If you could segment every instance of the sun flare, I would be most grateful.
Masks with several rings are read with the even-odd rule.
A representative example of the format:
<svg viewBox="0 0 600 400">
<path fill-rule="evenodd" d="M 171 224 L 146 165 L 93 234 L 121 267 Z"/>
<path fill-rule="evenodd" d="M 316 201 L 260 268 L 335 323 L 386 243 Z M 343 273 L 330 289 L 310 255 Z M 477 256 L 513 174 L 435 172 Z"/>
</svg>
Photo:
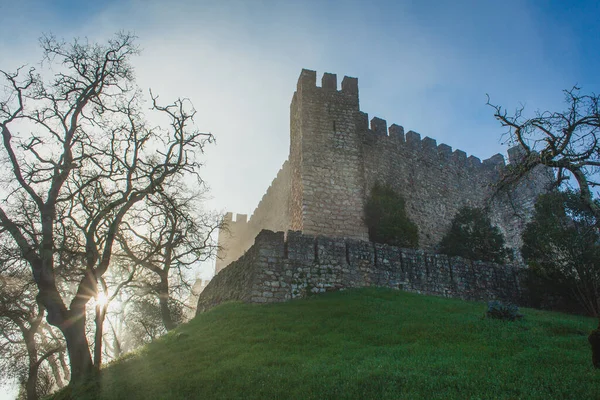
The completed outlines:
<svg viewBox="0 0 600 400">
<path fill-rule="evenodd" d="M 100 292 L 97 294 L 96 301 L 97 305 L 103 306 L 107 305 L 108 301 L 108 299 L 104 292 Z"/>
</svg>

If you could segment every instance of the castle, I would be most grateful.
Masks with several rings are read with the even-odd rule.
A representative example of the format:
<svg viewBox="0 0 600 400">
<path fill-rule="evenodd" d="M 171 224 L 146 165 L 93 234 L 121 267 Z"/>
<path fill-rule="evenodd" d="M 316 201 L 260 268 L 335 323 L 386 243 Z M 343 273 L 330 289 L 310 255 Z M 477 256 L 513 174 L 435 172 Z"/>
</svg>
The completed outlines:
<svg viewBox="0 0 600 400">
<path fill-rule="evenodd" d="M 405 198 L 408 216 L 418 226 L 420 248 L 434 252 L 455 214 L 463 206 L 484 207 L 504 235 L 508 246 L 517 251 L 521 246 L 520 234 L 532 212 L 536 197 L 547 190 L 551 177 L 550 172 L 542 167 L 533 171 L 517 186 L 508 191 L 498 192 L 495 186 L 506 167 L 504 158 L 500 153 L 482 161 L 478 158 L 444 144 L 437 144 L 435 140 L 412 131 L 405 132 L 402 126 L 393 124 L 388 128 L 385 120 L 375 117 L 368 121 L 368 115 L 359 109 L 358 78 L 344 77 L 339 91 L 336 74 L 324 73 L 319 88 L 316 82 L 316 71 L 302 69 L 290 107 L 290 151 L 288 157 L 249 220 L 246 215 L 227 213 L 224 218 L 228 229 L 219 231 L 220 250 L 216 264 L 216 274 L 249 249 L 258 233 L 263 229 L 275 231 L 301 231 L 305 234 L 368 240 L 368 232 L 363 220 L 363 206 L 372 186 L 377 182 L 389 184 Z M 510 164 L 519 161 L 520 152 L 515 148 L 508 150 Z"/>
</svg>

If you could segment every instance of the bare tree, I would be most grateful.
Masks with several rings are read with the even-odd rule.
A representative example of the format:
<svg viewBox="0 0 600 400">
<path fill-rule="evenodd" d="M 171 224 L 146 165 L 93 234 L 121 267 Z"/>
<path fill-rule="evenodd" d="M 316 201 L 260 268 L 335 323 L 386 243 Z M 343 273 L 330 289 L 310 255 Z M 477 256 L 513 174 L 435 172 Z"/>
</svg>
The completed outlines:
<svg viewBox="0 0 600 400">
<path fill-rule="evenodd" d="M 95 369 L 86 334 L 86 304 L 98 294 L 98 283 L 110 267 L 116 235 L 120 226 L 133 206 L 151 194 L 162 191 L 184 174 L 197 175 L 199 164 L 195 156 L 213 136 L 194 129 L 194 110 L 185 99 L 166 106 L 160 105 L 156 96 L 151 96 L 151 112 L 158 113 L 167 124 L 166 128 L 150 125 L 142 111 L 145 102 L 135 84 L 130 58 L 138 52 L 132 35 L 120 33 L 105 44 L 95 44 L 77 40 L 69 44 L 50 36 L 43 37 L 40 42 L 43 50 L 43 75 L 33 69 L 21 68 L 13 73 L 0 71 L 5 91 L 0 98 L 0 127 L 3 143 L 1 159 L 7 167 L 2 171 L 3 197 L 0 203 L 0 229 L 9 233 L 29 267 L 38 291 L 37 300 L 46 310 L 48 323 L 57 327 L 65 338 L 71 369 L 71 382 L 81 381 Z"/>
<path fill-rule="evenodd" d="M 0 354 L 3 361 L 1 362 L 4 378 L 12 376 L 17 378 L 22 386 L 23 392 L 28 400 L 35 400 L 43 395 L 47 395 L 54 384 L 60 387 L 64 386 L 61 378 L 64 373 L 59 372 L 56 363 L 56 353 L 62 351 L 63 346 L 59 341 L 47 336 L 47 331 L 43 329 L 44 307 L 36 302 L 35 294 L 37 291 L 30 277 L 20 271 L 13 271 L 9 274 L 4 271 L 0 278 Z M 55 375 L 54 381 L 46 379 L 44 385 L 41 378 L 50 375 L 49 367 Z M 47 360 L 47 369 L 42 367 L 43 362 Z"/>
<path fill-rule="evenodd" d="M 174 329 L 178 323 L 171 315 L 172 304 L 190 294 L 191 286 L 187 280 L 185 271 L 197 264 L 206 260 L 215 254 L 217 248 L 213 235 L 223 222 L 220 216 L 202 212 L 198 203 L 199 193 L 187 193 L 182 185 L 178 190 L 163 192 L 147 197 L 130 219 L 122 224 L 119 239 L 123 252 L 122 256 L 130 262 L 144 269 L 146 278 L 144 282 L 148 293 L 157 297 L 160 310 L 160 314 L 166 331 Z"/>
<path fill-rule="evenodd" d="M 520 164 L 508 170 L 503 180 L 503 184 L 511 184 L 519 181 L 538 165 L 542 165 L 553 168 L 556 174 L 556 186 L 572 180 L 577 184 L 582 201 L 600 222 L 600 208 L 594 200 L 594 189 L 600 185 L 600 141 L 600 96 L 594 94 L 582 95 L 578 86 L 564 91 L 566 107 L 564 111 L 555 112 L 549 111 L 537 111 L 531 119 L 524 116 L 524 106 L 519 107 L 513 115 L 509 115 L 506 109 L 490 103 L 488 97 L 488 103 L 494 110 L 494 115 L 504 127 L 508 128 L 507 134 L 510 143 L 518 145 L 522 152 L 522 158 Z"/>
</svg>

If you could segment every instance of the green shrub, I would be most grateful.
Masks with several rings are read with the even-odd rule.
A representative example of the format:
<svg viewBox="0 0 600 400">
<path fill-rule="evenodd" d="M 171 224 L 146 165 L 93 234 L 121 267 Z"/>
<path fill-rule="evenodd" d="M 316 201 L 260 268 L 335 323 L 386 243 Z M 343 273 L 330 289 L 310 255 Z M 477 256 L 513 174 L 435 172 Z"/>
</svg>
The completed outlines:
<svg viewBox="0 0 600 400">
<path fill-rule="evenodd" d="M 490 261 L 498 263 L 504 263 L 509 253 L 508 249 L 504 247 L 504 238 L 498 228 L 491 225 L 491 220 L 483 210 L 476 208 L 462 207 L 453 219 L 450 228 L 440 243 L 440 252 L 450 256 L 458 256 L 473 260 Z"/>
<path fill-rule="evenodd" d="M 401 247 L 418 248 L 418 228 L 407 216 L 403 197 L 394 191 L 390 186 L 377 183 L 373 186 L 364 208 L 364 220 L 368 228 L 369 234 L 369 239 L 374 242 L 387 244 Z"/>
</svg>

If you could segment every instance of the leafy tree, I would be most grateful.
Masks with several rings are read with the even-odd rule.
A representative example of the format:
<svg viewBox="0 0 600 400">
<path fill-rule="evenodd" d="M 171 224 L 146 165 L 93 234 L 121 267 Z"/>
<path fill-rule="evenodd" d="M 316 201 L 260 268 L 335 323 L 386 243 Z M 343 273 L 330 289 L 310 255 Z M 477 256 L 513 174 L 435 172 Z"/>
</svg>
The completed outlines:
<svg viewBox="0 0 600 400">
<path fill-rule="evenodd" d="M 557 186 L 573 181 L 577 184 L 581 201 L 595 217 L 597 222 L 600 221 L 600 207 L 593 197 L 593 190 L 600 185 L 600 107 L 600 95 L 582 95 L 578 86 L 564 91 L 566 108 L 564 111 L 539 111 L 529 118 L 524 116 L 524 107 L 519 107 L 513 115 L 509 115 L 507 111 L 500 106 L 491 104 L 488 98 L 488 104 L 495 110 L 494 115 L 507 130 L 508 141 L 518 145 L 522 153 L 521 162 L 508 170 L 501 183 L 505 185 L 511 185 L 520 181 L 531 171 L 540 165 L 552 168 L 555 172 Z"/>
<path fill-rule="evenodd" d="M 364 209 L 364 220 L 368 228 L 370 241 L 402 247 L 413 248 L 418 248 L 418 230 L 416 225 L 407 217 L 404 198 L 394 191 L 392 187 L 376 183 L 371 190 L 370 195 L 367 200 Z"/>
<path fill-rule="evenodd" d="M 600 235 L 598 217 L 580 194 L 569 192 L 562 193 L 558 192 L 540 196 L 535 206 L 534 218 L 527 226 L 523 234 L 522 254 L 535 277 L 540 278 L 547 284 L 547 291 L 557 290 L 561 294 L 566 294 L 573 298 L 592 315 L 599 319 L 598 328 L 590 333 L 588 339 L 592 347 L 592 361 L 595 368 L 600 368 Z M 594 200 L 595 205 L 600 207 L 600 201 Z"/>
<path fill-rule="evenodd" d="M 99 367 L 102 340 L 95 340 L 93 360 L 86 334 L 86 308 L 89 301 L 98 296 L 103 277 L 109 270 L 119 228 L 133 207 L 150 195 L 164 190 L 185 175 L 197 176 L 199 165 L 196 156 L 213 137 L 194 128 L 193 119 L 195 112 L 187 100 L 178 100 L 168 105 L 159 104 L 157 97 L 151 95 L 150 112 L 166 124 L 164 128 L 148 122 L 143 111 L 147 106 L 134 81 L 130 58 L 138 52 L 132 35 L 120 33 L 103 45 L 76 40 L 69 44 L 47 35 L 40 40 L 43 52 L 42 74 L 32 68 L 0 73 L 4 89 L 0 97 L 1 159 L 5 166 L 0 173 L 3 189 L 0 205 L 0 230 L 8 233 L 29 267 L 38 292 L 37 301 L 45 308 L 47 322 L 59 329 L 65 340 L 70 362 L 71 382 L 78 382 Z"/>
<path fill-rule="evenodd" d="M 440 243 L 439 251 L 450 256 L 458 256 L 473 260 L 490 261 L 498 263 L 502 263 L 506 261 L 508 251 L 504 246 L 504 240 L 503 236 L 497 227 L 492 226 L 490 219 L 484 211 L 478 208 L 462 207 L 452 220 L 450 227 L 448 231 Z"/>
<path fill-rule="evenodd" d="M 577 193 L 569 192 L 556 192 L 540 196 L 536 204 L 533 219 L 526 227 L 523 236 L 522 256 L 535 274 L 548 284 L 547 289 L 555 288 L 575 299 L 587 312 L 596 317 L 600 317 L 600 233 L 596 227 L 597 219 Z"/>
</svg>

